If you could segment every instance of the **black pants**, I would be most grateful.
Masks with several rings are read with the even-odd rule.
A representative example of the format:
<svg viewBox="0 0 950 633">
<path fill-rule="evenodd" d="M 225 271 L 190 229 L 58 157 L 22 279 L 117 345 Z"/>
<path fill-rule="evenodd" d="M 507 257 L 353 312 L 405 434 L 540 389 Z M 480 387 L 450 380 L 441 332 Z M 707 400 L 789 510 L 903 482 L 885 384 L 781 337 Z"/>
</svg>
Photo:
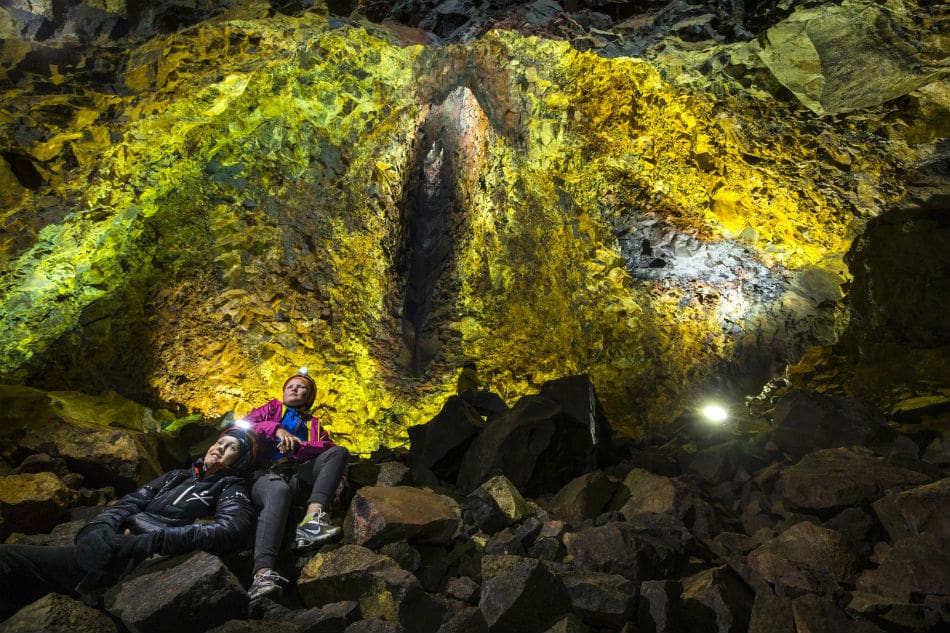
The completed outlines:
<svg viewBox="0 0 950 633">
<path fill-rule="evenodd" d="M 8 544 L 0 544 L 0 621 L 5 620 L 21 608 L 52 592 L 78 597 L 76 586 L 85 578 L 86 572 L 77 564 L 75 556 L 75 548 L 71 546 L 47 546 Z"/>
<path fill-rule="evenodd" d="M 252 489 L 252 499 L 260 511 L 256 528 L 254 554 L 254 571 L 264 568 L 273 568 L 280 548 L 287 519 L 294 498 L 309 492 L 307 503 L 320 503 L 326 510 L 342 478 L 349 454 L 344 447 L 334 446 L 313 459 L 298 465 L 296 472 L 288 481 L 271 472 L 266 472 L 257 478 Z"/>
</svg>

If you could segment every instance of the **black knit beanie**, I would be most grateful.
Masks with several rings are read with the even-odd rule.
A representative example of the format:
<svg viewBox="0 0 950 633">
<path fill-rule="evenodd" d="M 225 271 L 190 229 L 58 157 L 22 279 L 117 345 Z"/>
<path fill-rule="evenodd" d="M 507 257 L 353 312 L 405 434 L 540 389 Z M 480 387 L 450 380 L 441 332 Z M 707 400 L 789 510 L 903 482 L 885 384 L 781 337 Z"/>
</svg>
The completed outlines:
<svg viewBox="0 0 950 633">
<path fill-rule="evenodd" d="M 222 433 L 222 436 L 227 435 L 233 436 L 238 440 L 239 452 L 239 456 L 229 467 L 240 474 L 246 474 L 253 470 L 257 460 L 257 446 L 258 444 L 256 435 L 239 427 L 235 426 L 227 429 Z"/>
</svg>

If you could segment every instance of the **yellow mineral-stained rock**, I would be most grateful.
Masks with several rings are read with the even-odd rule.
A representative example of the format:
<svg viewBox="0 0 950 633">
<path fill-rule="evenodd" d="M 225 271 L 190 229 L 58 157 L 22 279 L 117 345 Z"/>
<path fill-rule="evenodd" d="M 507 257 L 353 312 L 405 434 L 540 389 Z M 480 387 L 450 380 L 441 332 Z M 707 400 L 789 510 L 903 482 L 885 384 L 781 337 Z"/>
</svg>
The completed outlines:
<svg viewBox="0 0 950 633">
<path fill-rule="evenodd" d="M 286 375 L 305 365 L 318 384 L 317 413 L 340 441 L 359 452 L 407 442 L 406 429 L 438 413 L 463 362 L 474 359 L 487 386 L 509 401 L 565 374 L 590 373 L 608 416 L 622 435 L 669 423 L 707 384 L 724 382 L 748 394 L 811 344 L 829 344 L 836 333 L 834 300 L 788 299 L 798 272 L 816 266 L 843 284 L 848 274 L 834 267 L 866 221 L 900 197 L 899 165 L 918 156 L 901 136 L 869 133 L 862 118 L 826 119 L 755 89 L 722 92 L 692 76 L 680 58 L 681 79 L 670 76 L 675 50 L 651 60 L 582 53 L 567 42 L 497 30 L 463 43 L 440 47 L 406 43 L 422 39 L 372 24 L 328 19 L 317 11 L 263 18 L 246 5 L 240 12 L 146 40 L 126 52 L 114 90 L 86 86 L 64 70 L 8 91 L 0 121 L 0 197 L 5 234 L 0 243 L 0 381 L 99 393 L 110 388 L 136 400 L 212 417 L 234 409 L 239 415 L 275 396 Z M 915 73 L 917 111 L 940 118 L 947 110 L 946 87 L 926 85 Z M 940 123 L 897 123 L 880 112 L 881 130 L 908 130 L 918 140 L 942 135 Z M 762 64 L 738 45 L 714 58 Z M 802 83 L 803 95 L 829 109 L 829 94 Z M 778 30 L 766 64 L 774 70 Z"/>
</svg>

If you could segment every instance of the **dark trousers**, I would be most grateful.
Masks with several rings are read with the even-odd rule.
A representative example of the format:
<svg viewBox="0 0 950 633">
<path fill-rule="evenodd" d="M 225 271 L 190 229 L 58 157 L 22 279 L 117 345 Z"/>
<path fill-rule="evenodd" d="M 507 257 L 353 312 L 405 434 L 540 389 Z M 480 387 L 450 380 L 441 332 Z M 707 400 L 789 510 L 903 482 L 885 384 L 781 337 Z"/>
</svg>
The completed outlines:
<svg viewBox="0 0 950 633">
<path fill-rule="evenodd" d="M 280 548 L 287 520 L 294 498 L 309 492 L 307 503 L 320 503 L 326 510 L 342 478 L 349 454 L 344 447 L 334 446 L 313 459 L 298 465 L 295 473 L 288 481 L 273 472 L 266 472 L 257 478 L 252 488 L 252 499 L 260 510 L 256 528 L 254 554 L 254 570 L 273 568 Z"/>
<path fill-rule="evenodd" d="M 52 592 L 78 597 L 76 586 L 85 578 L 86 572 L 77 564 L 74 553 L 75 548 L 71 546 L 47 546 L 8 544 L 0 544 L 0 621 L 5 620 L 21 608 Z"/>
</svg>

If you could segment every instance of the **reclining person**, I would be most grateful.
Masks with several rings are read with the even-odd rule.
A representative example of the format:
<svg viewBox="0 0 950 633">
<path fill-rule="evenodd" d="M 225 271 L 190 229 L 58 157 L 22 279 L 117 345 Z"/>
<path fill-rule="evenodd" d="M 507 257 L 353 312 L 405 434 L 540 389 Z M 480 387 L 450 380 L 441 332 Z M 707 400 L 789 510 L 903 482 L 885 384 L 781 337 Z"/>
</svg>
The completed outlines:
<svg viewBox="0 0 950 633">
<path fill-rule="evenodd" d="M 174 555 L 200 550 L 222 555 L 247 545 L 255 516 L 255 509 L 248 495 L 247 480 L 257 456 L 257 440 L 253 434 L 238 428 L 230 428 L 223 432 L 202 458 L 197 459 L 192 468 L 173 470 L 122 498 L 87 524 L 76 534 L 74 546 L 52 546 L 0 544 L 0 622 L 24 606 L 51 592 L 86 598 L 116 581 L 141 561 L 153 554 Z M 210 522 L 195 523 L 199 519 L 210 519 Z"/>
</svg>

